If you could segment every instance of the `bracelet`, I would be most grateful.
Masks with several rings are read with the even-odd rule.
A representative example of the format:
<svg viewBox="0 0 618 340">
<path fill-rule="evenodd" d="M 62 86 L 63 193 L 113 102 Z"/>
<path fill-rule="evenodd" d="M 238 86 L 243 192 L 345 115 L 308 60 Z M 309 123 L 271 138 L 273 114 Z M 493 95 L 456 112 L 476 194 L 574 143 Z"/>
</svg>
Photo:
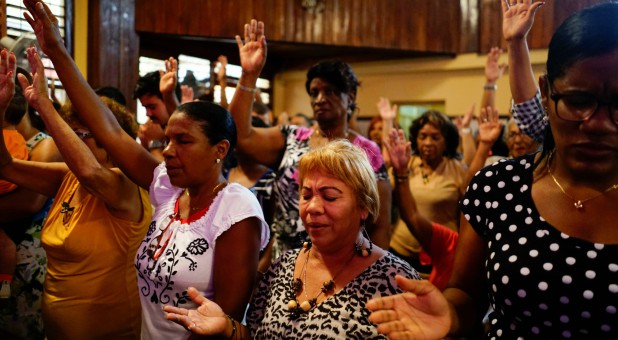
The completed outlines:
<svg viewBox="0 0 618 340">
<path fill-rule="evenodd" d="M 228 339 L 234 339 L 235 337 L 236 331 L 237 333 L 237 328 L 234 320 L 231 316 L 226 314 L 226 316 L 231 323 L 232 325 L 232 332 Z"/>
<path fill-rule="evenodd" d="M 397 183 L 400 183 L 407 182 L 409 178 L 410 173 L 409 171 L 404 175 L 399 175 L 395 174 L 394 176 L 396 180 Z"/>
<path fill-rule="evenodd" d="M 258 92 L 257 91 L 257 88 L 253 88 L 245 86 L 241 84 L 238 84 L 239 89 L 243 91 L 254 93 Z"/>
<path fill-rule="evenodd" d="M 465 134 L 469 134 L 471 133 L 471 129 L 468 127 L 464 127 L 466 128 L 462 128 L 461 127 L 460 132 Z"/>
<path fill-rule="evenodd" d="M 396 176 L 396 182 L 399 183 L 404 183 L 408 182 L 409 177 L 407 176 Z"/>
<path fill-rule="evenodd" d="M 497 85 L 491 85 L 485 84 L 483 88 L 485 89 L 483 90 L 497 90 Z"/>
</svg>

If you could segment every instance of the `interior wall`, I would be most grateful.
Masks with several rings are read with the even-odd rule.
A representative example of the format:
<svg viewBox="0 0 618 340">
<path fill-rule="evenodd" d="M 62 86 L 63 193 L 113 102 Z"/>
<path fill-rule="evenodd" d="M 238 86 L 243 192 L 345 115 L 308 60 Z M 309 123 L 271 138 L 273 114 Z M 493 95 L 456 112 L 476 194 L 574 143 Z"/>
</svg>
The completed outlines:
<svg viewBox="0 0 618 340">
<path fill-rule="evenodd" d="M 74 3 L 74 39 L 74 59 L 80 71 L 87 80 L 88 76 L 87 72 L 88 68 L 88 4 L 89 0 L 75 0 Z"/>
<path fill-rule="evenodd" d="M 360 117 L 370 117 L 377 114 L 376 104 L 380 97 L 387 97 L 394 103 L 405 102 L 444 101 L 446 114 L 452 116 L 461 115 L 475 102 L 478 114 L 485 79 L 484 74 L 486 55 L 464 54 L 451 59 L 421 59 L 351 64 L 361 84 L 357 97 Z M 305 87 L 306 70 L 285 72 L 278 74 L 275 79 L 273 108 L 275 115 L 285 112 L 291 113 L 302 112 L 311 116 L 312 113 Z M 508 70 L 499 81 L 496 102 L 498 108 L 501 114 L 507 114 L 510 107 L 510 98 Z M 536 50 L 531 52 L 531 60 L 536 78 L 544 73 L 547 50 Z M 507 57 L 504 52 L 501 61 L 507 63 Z"/>
</svg>

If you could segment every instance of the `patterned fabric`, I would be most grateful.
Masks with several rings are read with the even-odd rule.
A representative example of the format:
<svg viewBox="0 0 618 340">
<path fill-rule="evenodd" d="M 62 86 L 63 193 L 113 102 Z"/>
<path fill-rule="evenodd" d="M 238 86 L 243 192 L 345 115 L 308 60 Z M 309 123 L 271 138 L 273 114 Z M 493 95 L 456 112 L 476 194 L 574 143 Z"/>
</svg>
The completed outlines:
<svg viewBox="0 0 618 340">
<path fill-rule="evenodd" d="M 49 199 L 39 212 L 34 217 L 32 225 L 26 232 L 25 238 L 17 247 L 17 264 L 11 287 L 11 298 L 0 303 L 0 334 L 10 334 L 12 339 L 37 340 L 45 337 L 41 312 L 41 305 L 47 258 L 40 241 L 40 235 L 45 218 L 53 200 Z"/>
<path fill-rule="evenodd" d="M 486 265 L 489 296 L 493 311 L 489 316 L 489 337 L 554 339 L 559 338 L 604 339 L 618 339 L 617 309 L 618 305 L 618 244 L 591 243 L 562 233 L 547 222 L 536 209 L 530 192 L 533 182 L 533 163 L 535 155 L 531 154 L 511 160 L 503 160 L 482 170 L 473 178 L 462 204 L 462 211 L 477 233 L 483 237 L 488 247 Z"/>
<path fill-rule="evenodd" d="M 373 297 L 392 295 L 403 292 L 397 287 L 395 280 L 396 274 L 411 278 L 420 279 L 417 272 L 402 260 L 388 253 L 371 265 L 339 291 L 319 304 L 309 312 L 293 319 L 287 307 L 293 279 L 294 268 L 300 249 L 296 249 L 287 252 L 273 263 L 260 281 L 254 293 L 253 299 L 247 315 L 247 324 L 254 339 L 387 339 L 384 335 L 378 334 L 376 326 L 368 321 L 369 311 L 365 307 L 366 302 Z"/>
<path fill-rule="evenodd" d="M 41 311 L 41 302 L 46 268 L 47 258 L 40 241 L 40 234 L 45 218 L 53 200 L 49 199 L 34 217 L 31 225 L 26 231 L 24 240 L 17 245 L 17 263 L 11 287 L 11 297 L 0 304 L 0 334 L 8 334 L 15 339 L 23 339 L 36 340 L 44 338 L 44 332 Z M 29 153 L 34 149 L 39 142 L 51 136 L 40 132 L 25 142 Z"/>
<path fill-rule="evenodd" d="M 150 191 L 151 202 L 155 208 L 155 213 L 146 235 L 137 252 L 135 266 L 137 271 L 139 292 L 142 306 L 142 339 L 188 339 L 192 333 L 181 326 L 164 318 L 163 305 L 171 305 L 186 308 L 197 308 L 187 295 L 185 290 L 192 285 L 210 299 L 214 298 L 213 273 L 213 266 L 218 237 L 238 222 L 251 217 L 257 217 L 262 223 L 261 250 L 267 245 L 269 238 L 269 229 L 263 218 L 263 214 L 255 195 L 238 183 L 230 183 L 218 193 L 210 206 L 193 214 L 186 221 L 174 218 L 178 210 L 178 199 L 185 189 L 171 185 L 164 162 L 155 169 Z M 149 255 L 149 245 L 167 244 L 159 257 L 155 259 Z M 161 241 L 157 243 L 157 237 L 163 234 Z"/>
<path fill-rule="evenodd" d="M 33 136 L 27 141 L 26 140 L 26 145 L 28 149 L 29 152 L 33 150 L 39 142 L 40 142 L 45 139 L 51 137 L 43 132 L 39 132 Z"/>
<path fill-rule="evenodd" d="M 545 136 L 545 132 L 548 122 L 544 118 L 546 114 L 542 104 L 540 91 L 538 89 L 534 97 L 528 100 L 518 104 L 512 103 L 512 114 L 518 126 L 522 132 L 528 135 L 541 144 L 543 143 Z"/>
<path fill-rule="evenodd" d="M 300 239 L 304 237 L 305 233 L 303 224 L 300 218 L 299 207 L 298 163 L 302 155 L 310 151 L 309 142 L 313 129 L 291 125 L 283 125 L 281 131 L 285 140 L 285 150 L 279 167 L 276 171 L 276 176 L 273 186 L 275 209 L 272 228 L 277 240 L 273 246 L 273 259 L 279 256 L 286 250 L 299 247 L 301 243 Z M 379 147 L 373 142 L 359 135 L 351 143 L 364 150 L 375 173 L 377 180 L 388 180 L 388 176 Z"/>
</svg>

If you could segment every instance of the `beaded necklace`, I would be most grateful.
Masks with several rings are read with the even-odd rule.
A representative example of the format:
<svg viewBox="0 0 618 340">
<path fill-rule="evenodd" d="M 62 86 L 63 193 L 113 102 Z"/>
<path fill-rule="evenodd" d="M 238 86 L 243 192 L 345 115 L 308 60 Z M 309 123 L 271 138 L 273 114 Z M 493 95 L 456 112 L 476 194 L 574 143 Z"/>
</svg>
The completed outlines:
<svg viewBox="0 0 618 340">
<path fill-rule="evenodd" d="M 307 265 L 311 251 L 311 243 L 305 242 L 303 247 L 307 254 L 301 271 L 302 273 L 303 279 L 299 276 L 293 280 L 291 286 L 290 299 L 288 302 L 288 310 L 292 318 L 294 319 L 298 318 L 301 314 L 308 312 L 316 306 L 318 298 L 322 295 L 333 291 L 336 280 L 343 271 L 358 254 L 356 248 L 352 253 L 351 257 L 347 260 L 330 280 L 323 283 L 321 289 L 315 297 L 310 299 L 308 295 L 306 287 L 307 277 Z M 299 304 L 296 295 L 302 291 L 305 293 L 306 300 Z"/>
</svg>

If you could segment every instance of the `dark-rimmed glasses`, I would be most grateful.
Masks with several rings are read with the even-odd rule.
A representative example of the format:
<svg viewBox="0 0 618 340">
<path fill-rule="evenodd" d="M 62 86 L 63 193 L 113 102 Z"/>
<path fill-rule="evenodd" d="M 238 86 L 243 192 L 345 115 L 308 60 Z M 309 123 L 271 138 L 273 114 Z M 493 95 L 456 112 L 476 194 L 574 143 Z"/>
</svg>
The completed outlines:
<svg viewBox="0 0 618 340">
<path fill-rule="evenodd" d="M 550 87 L 550 97 L 554 102 L 556 115 L 563 120 L 578 122 L 587 120 L 595 114 L 600 107 L 606 106 L 610 112 L 610 116 L 614 123 L 618 124 L 618 97 L 614 97 L 609 101 L 602 100 L 589 93 L 581 92 L 567 92 L 561 93 L 556 91 Z"/>
</svg>

